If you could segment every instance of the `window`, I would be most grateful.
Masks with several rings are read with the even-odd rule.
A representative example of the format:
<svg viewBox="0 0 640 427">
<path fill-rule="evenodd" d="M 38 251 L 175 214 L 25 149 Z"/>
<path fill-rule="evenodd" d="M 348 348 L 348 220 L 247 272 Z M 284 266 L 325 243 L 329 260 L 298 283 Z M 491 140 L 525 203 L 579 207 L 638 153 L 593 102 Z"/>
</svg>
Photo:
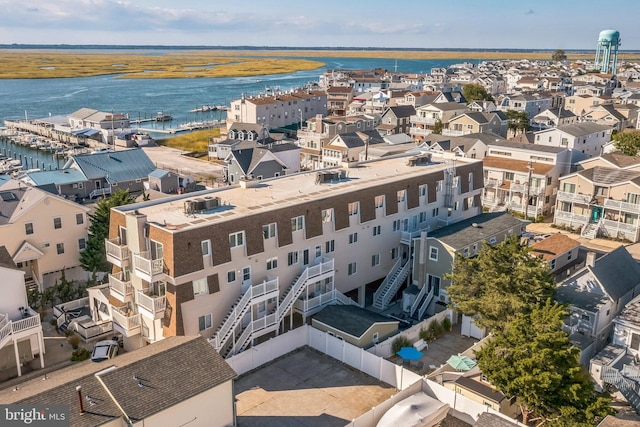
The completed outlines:
<svg viewBox="0 0 640 427">
<path fill-rule="evenodd" d="M 562 191 L 570 193 L 575 193 L 576 185 L 577 184 L 567 183 L 563 183 L 562 187 Z"/>
<path fill-rule="evenodd" d="M 201 242 L 201 246 L 202 252 L 203 257 L 210 256 L 211 252 L 211 244 L 210 240 L 206 240 Z"/>
<path fill-rule="evenodd" d="M 212 328 L 212 315 L 213 314 L 209 313 L 207 314 L 199 317 L 198 321 L 199 323 L 199 332 L 202 332 L 208 329 Z"/>
<path fill-rule="evenodd" d="M 290 266 L 298 263 L 298 259 L 299 255 L 297 251 L 293 251 L 288 253 L 288 266 Z"/>
<path fill-rule="evenodd" d="M 193 286 L 194 297 L 200 296 L 201 295 L 208 294 L 208 286 L 206 277 L 201 279 L 197 279 L 192 282 Z"/>
<path fill-rule="evenodd" d="M 25 233 L 26 235 L 30 235 L 34 233 L 33 223 L 25 223 Z"/>
<path fill-rule="evenodd" d="M 419 213 L 419 223 L 423 223 L 427 221 L 427 212 L 425 211 Z"/>
<path fill-rule="evenodd" d="M 267 270 L 272 270 L 277 268 L 277 257 L 273 257 L 275 258 L 268 259 L 267 262 Z"/>
<path fill-rule="evenodd" d="M 628 193 L 626 198 L 626 202 L 628 203 L 635 204 L 640 204 L 640 194 Z"/>
<path fill-rule="evenodd" d="M 556 261 L 556 259 L 552 259 L 550 262 L 550 269 L 553 270 L 555 269 Z"/>
<path fill-rule="evenodd" d="M 382 208 L 384 205 L 384 196 L 380 195 L 375 197 L 375 208 Z"/>
<path fill-rule="evenodd" d="M 429 259 L 432 260 L 437 261 L 438 259 L 438 249 L 439 248 L 431 246 L 433 247 L 430 247 L 429 255 Z"/>
<path fill-rule="evenodd" d="M 371 260 L 371 265 L 372 267 L 377 266 L 380 264 L 380 255 L 378 254 L 373 254 Z"/>
<path fill-rule="evenodd" d="M 81 213 L 77 213 L 76 216 L 76 221 L 77 225 L 80 225 L 84 223 L 84 215 Z"/>
<path fill-rule="evenodd" d="M 59 243 L 56 245 L 57 253 L 58 254 L 64 254 L 64 243 Z"/>
<path fill-rule="evenodd" d="M 78 241 L 78 247 L 80 251 L 84 250 L 86 247 L 86 239 L 84 238 L 80 238 Z"/>
<path fill-rule="evenodd" d="M 263 225 L 262 228 L 263 236 L 265 240 L 273 238 L 276 236 L 276 223 L 270 223 L 272 224 Z"/>
<path fill-rule="evenodd" d="M 326 242 L 325 243 L 325 253 L 329 253 L 334 252 L 335 248 L 335 242 L 334 240 L 330 240 Z"/>
<path fill-rule="evenodd" d="M 395 247 L 396 248 L 392 248 L 391 253 L 391 259 L 394 260 L 398 258 L 399 254 L 399 248 Z"/>
<path fill-rule="evenodd" d="M 419 196 L 426 196 L 427 194 L 427 185 L 425 184 L 419 186 Z"/>
<path fill-rule="evenodd" d="M 552 183 L 552 178 L 553 177 L 549 176 L 548 175 L 546 183 L 547 185 L 551 185 Z"/>
<path fill-rule="evenodd" d="M 468 257 L 469 253 L 469 248 L 464 248 L 463 251 L 463 255 L 464 257 Z"/>
<path fill-rule="evenodd" d="M 356 274 L 356 263 L 354 262 L 348 264 L 348 275 L 352 275 Z"/>
<path fill-rule="evenodd" d="M 349 203 L 348 208 L 349 216 L 353 216 L 358 214 L 358 207 L 359 203 L 357 202 L 351 202 L 353 203 Z"/>
<path fill-rule="evenodd" d="M 432 211 L 432 217 L 437 217 L 439 214 L 439 208 L 434 208 Z"/>
<path fill-rule="evenodd" d="M 439 290 L 440 286 L 440 277 L 429 275 L 428 273 L 427 278 L 428 288 L 429 290 L 433 289 L 433 292 L 434 296 L 439 296 L 440 294 Z"/>
<path fill-rule="evenodd" d="M 567 255 L 567 260 L 571 260 L 572 258 L 572 251 L 569 251 Z"/>
<path fill-rule="evenodd" d="M 393 232 L 398 231 L 400 230 L 401 222 L 399 219 L 393 221 Z"/>
<path fill-rule="evenodd" d="M 376 236 L 381 234 L 381 226 L 379 225 L 373 227 L 373 236 Z"/>
<path fill-rule="evenodd" d="M 235 270 L 231 270 L 227 272 L 227 282 L 230 283 L 235 282 L 236 280 L 236 272 Z"/>
<path fill-rule="evenodd" d="M 358 236 L 357 232 L 349 235 L 349 244 L 352 244 L 357 242 Z"/>
<path fill-rule="evenodd" d="M 233 233 L 229 235 L 229 243 L 231 248 L 239 247 L 244 245 L 244 231 L 239 232 Z"/>
<path fill-rule="evenodd" d="M 326 209 L 321 211 L 322 222 L 330 222 L 332 221 L 333 213 L 333 209 Z"/>
<path fill-rule="evenodd" d="M 406 190 L 401 190 L 397 192 L 397 200 L 398 202 L 402 202 L 405 200 Z"/>
<path fill-rule="evenodd" d="M 303 230 L 304 224 L 304 217 L 302 216 L 297 216 L 299 217 L 292 218 L 291 221 L 292 231 L 298 231 Z"/>
<path fill-rule="evenodd" d="M 515 177 L 513 172 L 505 172 L 504 175 L 504 179 L 508 181 L 513 181 Z"/>
<path fill-rule="evenodd" d="M 53 219 L 54 225 L 54 229 L 60 229 L 62 227 L 61 218 L 59 217 L 57 217 Z"/>
</svg>

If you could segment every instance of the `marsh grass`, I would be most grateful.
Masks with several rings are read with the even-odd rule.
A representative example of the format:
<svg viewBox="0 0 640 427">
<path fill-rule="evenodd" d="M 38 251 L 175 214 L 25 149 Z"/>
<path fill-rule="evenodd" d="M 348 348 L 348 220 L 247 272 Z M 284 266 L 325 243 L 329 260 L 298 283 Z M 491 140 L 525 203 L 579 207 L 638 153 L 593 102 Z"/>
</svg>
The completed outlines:
<svg viewBox="0 0 640 427">
<path fill-rule="evenodd" d="M 450 51 L 415 51 L 369 50 L 356 51 L 342 50 L 248 50 L 226 51 L 215 50 L 180 52 L 170 52 L 160 55 L 146 55 L 135 52 L 121 52 L 116 54 L 67 52 L 51 50 L 0 50 L 0 79 L 25 79 L 86 77 L 104 75 L 115 75 L 122 78 L 190 78 L 255 76 L 316 69 L 324 65 L 322 62 L 296 58 L 310 57 L 321 58 L 347 57 L 352 58 L 372 58 L 426 60 L 463 60 L 526 59 L 550 60 L 552 52 Z M 568 60 L 588 59 L 593 61 L 594 54 L 568 52 Z M 624 53 L 620 56 L 625 60 L 640 60 L 640 53 Z"/>
<path fill-rule="evenodd" d="M 196 131 L 169 138 L 157 140 L 156 142 L 161 145 L 189 152 L 196 152 L 200 153 L 208 151 L 208 145 L 210 138 L 218 137 L 220 134 L 220 129 L 216 128 Z"/>
</svg>

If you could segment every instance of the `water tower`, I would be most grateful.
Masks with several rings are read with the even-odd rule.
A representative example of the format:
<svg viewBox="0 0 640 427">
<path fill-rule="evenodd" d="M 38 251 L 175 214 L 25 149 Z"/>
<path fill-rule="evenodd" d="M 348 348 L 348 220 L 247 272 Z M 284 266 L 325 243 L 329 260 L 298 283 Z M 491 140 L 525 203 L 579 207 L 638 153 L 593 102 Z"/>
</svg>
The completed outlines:
<svg viewBox="0 0 640 427">
<path fill-rule="evenodd" d="M 595 59 L 595 69 L 599 69 L 603 73 L 607 73 L 616 74 L 618 53 L 618 48 L 621 42 L 620 35 L 618 31 L 610 29 L 611 30 L 604 30 L 600 32 L 597 47 Z"/>
</svg>

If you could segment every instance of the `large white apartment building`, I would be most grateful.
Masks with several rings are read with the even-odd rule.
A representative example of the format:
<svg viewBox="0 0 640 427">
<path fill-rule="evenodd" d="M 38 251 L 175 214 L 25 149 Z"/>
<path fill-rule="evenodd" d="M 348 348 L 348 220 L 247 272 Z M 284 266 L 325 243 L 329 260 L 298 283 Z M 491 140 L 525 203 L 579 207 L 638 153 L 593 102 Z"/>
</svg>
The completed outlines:
<svg viewBox="0 0 640 427">
<path fill-rule="evenodd" d="M 483 164 L 476 160 L 459 159 L 455 162 L 434 162 L 428 154 L 357 163 L 354 167 L 288 175 L 270 180 L 246 181 L 234 186 L 115 208 L 111 212 L 110 237 L 106 243 L 107 257 L 115 268 L 109 279 L 111 295 L 109 309 L 116 329 L 124 335 L 125 348 L 133 348 L 173 335 L 204 335 L 224 356 L 242 351 L 258 339 L 294 326 L 294 317 L 304 318 L 330 303 L 364 304 L 366 285 L 391 275 L 376 298 L 383 307 L 391 301 L 402 282 L 394 280 L 395 272 L 408 270 L 412 255 L 412 242 L 423 230 L 434 229 L 480 214 Z"/>
</svg>

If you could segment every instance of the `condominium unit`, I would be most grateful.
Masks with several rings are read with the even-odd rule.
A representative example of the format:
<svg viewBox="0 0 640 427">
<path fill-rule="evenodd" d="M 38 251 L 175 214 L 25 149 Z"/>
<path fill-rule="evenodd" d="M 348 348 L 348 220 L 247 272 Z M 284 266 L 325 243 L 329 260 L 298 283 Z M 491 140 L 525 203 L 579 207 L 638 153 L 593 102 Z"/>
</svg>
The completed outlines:
<svg viewBox="0 0 640 427">
<path fill-rule="evenodd" d="M 294 326 L 294 317 L 299 322 L 328 304 L 337 303 L 364 305 L 366 285 L 389 276 L 377 296 L 382 307 L 390 302 L 402 283 L 396 273 L 408 271 L 413 252 L 413 241 L 424 230 L 433 229 L 478 215 L 481 208 L 482 162 L 474 160 L 435 162 L 427 154 L 349 164 L 350 169 L 335 169 L 289 175 L 269 180 L 241 181 L 239 185 L 114 208 L 111 214 L 110 237 L 106 242 L 107 259 L 115 266 L 109 278 L 110 290 L 109 311 L 116 329 L 124 335 L 124 348 L 135 348 L 168 336 L 202 334 L 224 355 L 238 353 L 261 337 L 271 336 Z"/>
</svg>

